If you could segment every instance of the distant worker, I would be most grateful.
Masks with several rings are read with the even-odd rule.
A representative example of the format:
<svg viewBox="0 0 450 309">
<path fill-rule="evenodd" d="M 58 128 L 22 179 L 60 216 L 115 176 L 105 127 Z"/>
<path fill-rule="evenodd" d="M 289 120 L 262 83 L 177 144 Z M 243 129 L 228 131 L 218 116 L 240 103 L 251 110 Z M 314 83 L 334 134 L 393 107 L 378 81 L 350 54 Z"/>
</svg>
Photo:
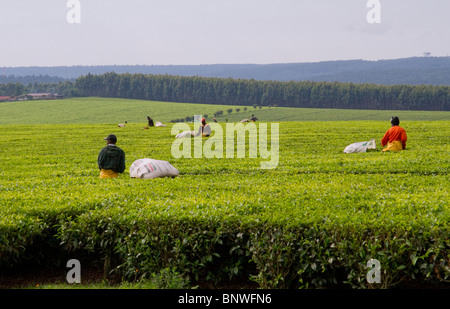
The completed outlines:
<svg viewBox="0 0 450 309">
<path fill-rule="evenodd" d="M 124 151 L 120 148 L 116 146 L 117 141 L 117 137 L 112 134 L 107 137 L 103 139 L 107 141 L 107 146 L 104 147 L 100 152 L 97 159 L 99 170 L 100 168 L 100 174 L 99 178 L 117 178 L 119 173 L 123 173 L 125 169 L 125 155 Z"/>
<path fill-rule="evenodd" d="M 148 116 L 147 117 L 148 123 L 148 127 L 150 127 L 154 126 L 154 122 L 153 119 Z"/>
<path fill-rule="evenodd" d="M 384 148 L 383 151 L 400 151 L 406 149 L 406 144 L 407 138 L 406 131 L 401 127 L 399 125 L 400 122 L 398 117 L 391 117 L 391 128 L 386 132 L 384 136 L 381 140 L 381 144 Z"/>
<path fill-rule="evenodd" d="M 255 122 L 259 119 L 253 115 L 252 116 L 250 120 L 254 122 Z"/>
<path fill-rule="evenodd" d="M 217 121 L 215 117 L 213 117 L 213 120 L 216 124 L 217 122 Z"/>
<path fill-rule="evenodd" d="M 209 137 L 211 134 L 211 127 L 206 123 L 206 119 L 204 118 L 202 118 L 201 123 L 201 127 L 200 127 L 198 132 L 194 135 L 194 137 L 197 136 L 202 135 L 202 137 Z"/>
</svg>

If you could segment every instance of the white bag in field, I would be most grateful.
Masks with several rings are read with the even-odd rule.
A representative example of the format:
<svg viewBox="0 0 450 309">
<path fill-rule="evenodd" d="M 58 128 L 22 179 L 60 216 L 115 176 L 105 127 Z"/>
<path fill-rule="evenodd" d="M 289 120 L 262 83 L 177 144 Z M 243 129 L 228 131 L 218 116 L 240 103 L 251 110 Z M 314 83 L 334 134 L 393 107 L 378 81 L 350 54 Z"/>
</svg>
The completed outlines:
<svg viewBox="0 0 450 309">
<path fill-rule="evenodd" d="M 351 144 L 345 147 L 344 152 L 345 153 L 359 153 L 366 152 L 368 148 L 369 149 L 376 149 L 376 144 L 375 139 L 371 139 L 370 141 L 364 142 L 359 142 Z"/>
<path fill-rule="evenodd" d="M 133 163 L 130 167 L 130 178 L 150 179 L 168 177 L 175 177 L 179 175 L 179 171 L 168 162 L 166 161 L 145 158 L 143 159 L 139 159 L 133 162 Z"/>
<path fill-rule="evenodd" d="M 154 125 L 156 127 L 166 127 L 167 125 L 160 123 L 162 122 L 156 121 Z"/>
<path fill-rule="evenodd" d="M 186 131 L 182 132 L 176 135 L 176 138 L 191 137 L 195 135 L 195 132 L 193 131 Z"/>
</svg>

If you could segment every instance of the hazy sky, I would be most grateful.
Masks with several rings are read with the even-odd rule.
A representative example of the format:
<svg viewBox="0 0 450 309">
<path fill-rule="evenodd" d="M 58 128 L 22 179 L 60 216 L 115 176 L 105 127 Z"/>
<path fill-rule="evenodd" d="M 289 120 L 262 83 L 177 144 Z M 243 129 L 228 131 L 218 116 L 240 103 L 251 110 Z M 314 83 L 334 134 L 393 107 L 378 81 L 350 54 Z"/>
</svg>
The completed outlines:
<svg viewBox="0 0 450 309">
<path fill-rule="evenodd" d="M 357 59 L 376 60 L 423 56 L 424 52 L 430 52 L 432 56 L 450 56 L 450 0 L 380 0 L 380 15 L 368 15 L 381 18 L 379 23 L 368 23 L 367 16 L 374 7 L 367 7 L 369 0 L 70 0 L 80 4 L 79 16 L 67 0 L 0 0 L 0 67 L 79 65 L 152 65 L 186 64 L 315 62 L 319 61 Z M 80 23 L 68 23 L 68 15 L 74 20 L 79 17 Z"/>
</svg>

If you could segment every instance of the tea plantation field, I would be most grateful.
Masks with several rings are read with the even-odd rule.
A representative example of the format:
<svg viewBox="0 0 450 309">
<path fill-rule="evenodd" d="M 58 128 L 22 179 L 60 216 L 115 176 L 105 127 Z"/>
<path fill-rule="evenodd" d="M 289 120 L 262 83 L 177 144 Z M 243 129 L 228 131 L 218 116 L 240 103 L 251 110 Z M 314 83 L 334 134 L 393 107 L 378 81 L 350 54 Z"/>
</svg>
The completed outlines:
<svg viewBox="0 0 450 309">
<path fill-rule="evenodd" d="M 382 153 L 379 142 L 389 125 L 389 118 L 385 121 L 279 121 L 279 163 L 275 169 L 260 169 L 261 158 L 173 158 L 170 148 L 175 139 L 171 131 L 171 125 L 143 130 L 139 120 L 120 129 L 115 123 L 76 123 L 56 124 L 50 120 L 51 114 L 41 113 L 42 124 L 0 124 L 0 273 L 21 264 L 42 269 L 62 268 L 71 257 L 84 262 L 102 261 L 106 275 L 113 274 L 125 280 L 138 280 L 162 269 L 174 269 L 193 285 L 224 286 L 245 286 L 249 281 L 262 288 L 308 288 L 327 287 L 374 288 L 448 286 L 450 281 L 450 211 L 449 186 L 450 120 L 415 120 L 401 121 L 408 134 L 407 150 L 397 153 Z M 105 144 L 103 138 L 112 132 L 118 136 L 118 144 L 126 153 L 127 170 L 136 159 L 150 158 L 168 161 L 181 172 L 179 177 L 143 180 L 129 178 L 128 170 L 117 179 L 100 179 L 96 161 L 98 153 Z M 377 149 L 357 154 L 343 154 L 346 145 L 372 139 L 377 140 Z M 379 260 L 381 279 L 380 284 L 367 279 L 369 259 Z M 2 112 L 0 122 L 5 123 L 9 116 Z"/>
</svg>

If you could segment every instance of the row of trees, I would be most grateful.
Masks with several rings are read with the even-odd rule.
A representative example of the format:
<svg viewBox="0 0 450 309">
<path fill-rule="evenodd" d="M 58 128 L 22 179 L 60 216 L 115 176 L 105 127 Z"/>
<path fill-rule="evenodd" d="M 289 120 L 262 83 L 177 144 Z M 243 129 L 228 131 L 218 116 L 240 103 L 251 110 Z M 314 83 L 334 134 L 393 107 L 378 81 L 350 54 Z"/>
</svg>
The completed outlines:
<svg viewBox="0 0 450 309">
<path fill-rule="evenodd" d="M 318 82 L 311 82 L 307 81 L 297 82 L 260 81 L 244 79 L 193 77 L 173 76 L 169 75 L 129 74 L 106 73 L 101 75 L 88 75 L 78 78 L 75 83 L 79 96 L 96 96 L 140 99 L 178 102 L 249 106 L 254 105 L 265 106 L 327 108 L 362 109 L 407 110 L 428 110 L 445 111 L 450 110 L 450 86 L 438 86 L 386 85 Z"/>
<path fill-rule="evenodd" d="M 21 76 L 9 75 L 7 76 L 0 76 L 0 84 L 7 84 L 14 83 L 12 84 L 19 83 L 25 85 L 37 83 L 55 83 L 64 82 L 67 80 L 61 77 L 45 75 L 33 75 Z"/>
<path fill-rule="evenodd" d="M 185 118 L 179 118 L 171 120 L 171 122 L 185 122 L 183 121 L 189 122 L 194 121 L 194 117 L 190 116 L 186 116 Z M 213 113 L 214 117 L 219 117 L 223 115 L 224 114 L 223 110 L 219 110 Z M 233 110 L 232 108 L 228 109 L 227 108 L 227 113 L 230 114 L 234 111 Z M 241 111 L 241 108 L 234 108 L 235 112 L 238 113 Z M 245 113 L 248 109 L 248 107 L 245 107 L 242 109 Z M 203 114 L 204 119 L 205 118 L 208 118 L 208 114 Z M 261 108 L 263 107 L 259 106 L 254 105 L 253 107 L 256 109 L 257 107 Z"/>
<path fill-rule="evenodd" d="M 388 85 L 318 82 L 304 81 L 298 82 L 258 81 L 251 79 L 214 78 L 143 74 L 119 74 L 110 72 L 100 75 L 88 74 L 80 77 L 74 82 L 69 81 L 56 83 L 36 84 L 23 85 L 19 83 L 0 84 L 0 95 L 19 95 L 34 92 L 50 92 L 57 93 L 65 97 L 94 96 L 153 100 L 175 102 L 198 103 L 227 105 L 326 108 L 357 109 L 410 110 L 425 110 L 446 111 L 450 110 L 450 86 L 412 85 Z"/>
</svg>

